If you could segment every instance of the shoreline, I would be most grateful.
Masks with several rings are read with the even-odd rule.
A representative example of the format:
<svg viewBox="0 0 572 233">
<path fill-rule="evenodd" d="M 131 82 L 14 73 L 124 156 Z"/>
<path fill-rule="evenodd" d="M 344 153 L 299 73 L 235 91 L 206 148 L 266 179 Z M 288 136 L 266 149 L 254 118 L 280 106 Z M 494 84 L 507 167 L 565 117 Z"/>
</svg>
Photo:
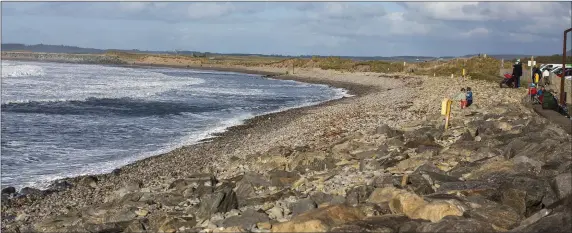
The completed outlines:
<svg viewBox="0 0 572 233">
<path fill-rule="evenodd" d="M 538 115 L 522 102 L 526 90 L 493 88 L 498 84 L 479 80 L 462 80 L 444 77 L 382 75 L 366 72 L 342 72 L 327 70 L 306 69 L 297 72 L 299 81 L 333 85 L 347 85 L 357 96 L 329 101 L 317 105 L 293 109 L 252 118 L 203 143 L 178 148 L 170 152 L 138 161 L 106 174 L 71 178 L 56 184 L 52 193 L 33 192 L 16 198 L 2 197 L 2 231 L 12 232 L 244 232 L 310 232 L 319 229 L 326 231 L 373 231 L 386 228 L 380 219 L 387 219 L 392 222 L 391 230 L 397 232 L 407 227 L 422 232 L 436 232 L 442 229 L 461 232 L 480 231 L 484 232 L 518 230 L 534 231 L 539 225 L 549 230 L 555 228 L 554 217 L 569 223 L 572 216 L 561 209 L 572 206 L 569 184 L 572 154 L 569 148 L 560 146 L 571 142 L 572 138 L 564 130 Z M 456 94 L 461 87 L 471 86 L 477 98 L 470 108 L 462 109 L 456 104 L 451 109 L 451 127 L 444 132 L 440 106 L 442 98 Z M 396 212 L 391 203 L 407 209 L 422 209 L 427 211 Z M 281 72 L 280 68 L 258 67 L 253 70 Z M 281 75 L 277 78 L 292 80 L 294 76 Z M 528 206 L 528 192 L 535 204 Z M 556 224 L 563 232 L 570 232 L 561 224 Z M 506 216 L 501 221 L 494 216 Z"/>
<path fill-rule="evenodd" d="M 174 151 L 183 150 L 205 143 L 211 143 L 215 144 L 224 142 L 226 137 L 241 137 L 245 131 L 253 130 L 260 124 L 269 124 L 270 119 L 274 122 L 286 123 L 294 116 L 307 111 L 335 104 L 346 99 L 360 96 L 375 90 L 371 87 L 347 82 L 337 82 L 329 80 L 309 80 L 306 78 L 293 75 L 284 75 L 276 72 L 272 72 L 232 67 L 189 67 L 172 65 L 150 64 L 126 64 L 128 65 L 114 64 L 80 63 L 74 62 L 49 61 L 29 59 L 4 59 L 2 60 L 28 61 L 69 64 L 86 64 L 108 66 L 149 69 L 156 68 L 168 68 L 198 70 L 228 72 L 232 72 L 244 74 L 261 75 L 255 78 L 266 78 L 280 80 L 288 80 L 312 84 L 326 85 L 330 88 L 338 88 L 347 91 L 346 94 L 353 95 L 350 97 L 343 96 L 340 98 L 332 99 L 308 106 L 294 107 L 274 112 L 266 113 L 249 118 L 244 120 L 240 123 L 226 128 L 221 132 L 211 134 L 207 137 L 183 146 L 177 147 L 166 152 L 157 154 L 134 161 L 114 169 L 114 171 L 117 171 L 127 167 L 135 167 L 140 163 L 173 153 Z M 76 182 L 80 179 L 87 176 L 103 177 L 108 175 L 112 175 L 114 172 L 107 172 L 94 174 L 73 176 L 47 181 L 49 187 L 61 182 Z M 25 188 L 30 188 L 37 189 L 36 187 L 22 186 L 18 192 Z M 38 189 L 42 191 L 48 191 L 53 188 L 48 187 L 43 189 Z"/>
</svg>

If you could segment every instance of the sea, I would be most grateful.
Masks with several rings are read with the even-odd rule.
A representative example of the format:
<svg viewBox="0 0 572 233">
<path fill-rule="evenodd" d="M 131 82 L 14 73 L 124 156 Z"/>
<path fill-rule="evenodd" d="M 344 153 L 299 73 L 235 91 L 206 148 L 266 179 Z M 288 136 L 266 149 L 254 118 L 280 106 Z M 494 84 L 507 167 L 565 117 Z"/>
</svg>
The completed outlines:
<svg viewBox="0 0 572 233">
<path fill-rule="evenodd" d="M 1 187 L 13 186 L 19 189 L 24 187 L 45 188 L 56 179 L 82 175 L 106 173 L 125 165 L 148 157 L 164 153 L 182 146 L 195 144 L 255 116 L 311 105 L 348 96 L 346 90 L 322 85 L 283 80 L 270 79 L 257 75 L 239 73 L 170 68 L 141 68 L 97 65 L 19 61 L 2 61 L 1 92 Z"/>
</svg>

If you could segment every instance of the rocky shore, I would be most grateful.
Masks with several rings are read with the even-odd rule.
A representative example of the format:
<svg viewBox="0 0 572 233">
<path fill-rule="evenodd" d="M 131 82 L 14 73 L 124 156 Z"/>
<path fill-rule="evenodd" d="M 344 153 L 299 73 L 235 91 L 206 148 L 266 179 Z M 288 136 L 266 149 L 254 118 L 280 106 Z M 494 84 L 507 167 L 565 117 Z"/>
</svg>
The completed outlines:
<svg viewBox="0 0 572 233">
<path fill-rule="evenodd" d="M 131 164 L 109 174 L 71 178 L 55 182 L 49 190 L 24 189 L 19 191 L 7 189 L 2 191 L 2 232 L 365 232 L 571 232 L 572 212 L 572 137 L 562 129 L 540 117 L 522 102 L 526 90 L 498 89 L 495 83 L 447 78 L 391 76 L 363 72 L 349 73 L 309 69 L 296 71 L 297 77 L 281 76 L 273 77 L 345 86 L 356 96 L 318 105 L 257 117 L 240 126 L 234 127 L 220 137 Z M 454 104 L 450 128 L 445 131 L 440 109 L 441 99 L 452 95 L 468 85 L 473 89 L 476 103 L 464 110 Z M 258 72 L 284 73 L 269 67 L 254 69 Z"/>
</svg>

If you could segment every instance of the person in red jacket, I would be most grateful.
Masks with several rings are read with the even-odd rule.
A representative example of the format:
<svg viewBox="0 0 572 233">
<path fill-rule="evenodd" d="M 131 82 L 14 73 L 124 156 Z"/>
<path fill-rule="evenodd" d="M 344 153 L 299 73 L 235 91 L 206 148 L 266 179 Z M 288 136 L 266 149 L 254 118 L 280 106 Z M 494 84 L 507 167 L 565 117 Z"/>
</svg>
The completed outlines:
<svg viewBox="0 0 572 233">
<path fill-rule="evenodd" d="M 530 101 L 533 102 L 536 95 L 537 95 L 537 91 L 536 86 L 534 83 L 531 83 L 529 88 L 528 90 L 528 94 L 530 97 Z"/>
</svg>

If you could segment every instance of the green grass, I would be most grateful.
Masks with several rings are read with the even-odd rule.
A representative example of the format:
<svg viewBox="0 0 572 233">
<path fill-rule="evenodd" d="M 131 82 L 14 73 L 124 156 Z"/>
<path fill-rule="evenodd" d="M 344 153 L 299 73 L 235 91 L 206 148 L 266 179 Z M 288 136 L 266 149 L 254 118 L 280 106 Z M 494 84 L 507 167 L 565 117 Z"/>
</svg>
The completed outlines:
<svg viewBox="0 0 572 233">
<path fill-rule="evenodd" d="M 253 56 L 211 56 L 212 59 L 204 57 L 197 57 L 181 55 L 162 55 L 135 53 L 118 52 L 111 51 L 105 54 L 124 60 L 130 60 L 139 59 L 147 57 L 157 57 L 165 59 L 172 59 L 179 62 L 195 62 L 199 61 L 205 65 L 211 64 L 233 66 L 233 65 L 254 67 L 259 66 L 268 66 L 282 68 L 289 70 L 293 65 L 297 68 L 319 68 L 327 70 L 334 70 L 350 72 L 358 71 L 384 73 L 408 72 L 412 68 L 415 74 L 433 76 L 449 76 L 452 74 L 458 76 L 462 75 L 463 68 L 467 69 L 465 73 L 473 79 L 492 81 L 499 81 L 499 70 L 501 67 L 501 61 L 490 57 L 479 57 L 454 59 L 449 61 L 437 61 L 414 63 L 407 63 L 405 68 L 402 61 L 358 61 L 337 57 L 288 58 Z M 503 68 L 512 68 L 512 62 L 505 61 Z M 523 84 L 527 80 L 523 78 Z"/>
</svg>

